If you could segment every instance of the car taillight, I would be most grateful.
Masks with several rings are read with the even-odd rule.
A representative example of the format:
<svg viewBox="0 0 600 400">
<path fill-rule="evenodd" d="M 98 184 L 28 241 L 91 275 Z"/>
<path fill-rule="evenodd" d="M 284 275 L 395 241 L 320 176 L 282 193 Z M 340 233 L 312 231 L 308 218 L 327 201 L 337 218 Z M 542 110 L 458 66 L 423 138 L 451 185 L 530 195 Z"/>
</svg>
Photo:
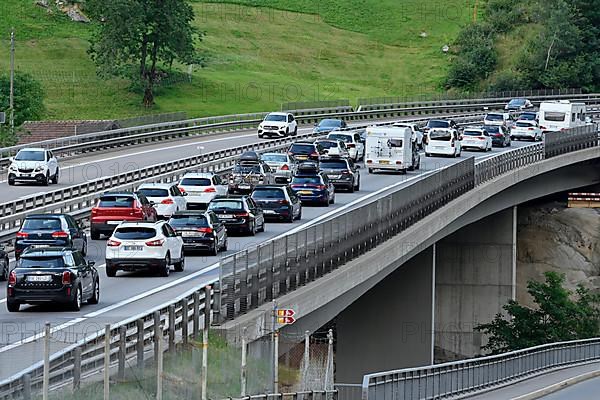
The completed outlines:
<svg viewBox="0 0 600 400">
<path fill-rule="evenodd" d="M 320 155 L 316 152 L 314 152 L 309 155 L 311 156 L 318 156 Z"/>
<path fill-rule="evenodd" d="M 349 175 L 353 174 L 349 171 L 345 170 L 340 173 L 343 175 Z"/>
<path fill-rule="evenodd" d="M 92 207 L 91 213 L 92 217 L 97 215 L 98 211 L 98 210 L 95 206 L 93 209 Z"/>
<path fill-rule="evenodd" d="M 496 137 L 501 137 L 504 135 L 499 133 L 494 136 Z"/>
<path fill-rule="evenodd" d="M 71 283 L 71 273 L 68 271 L 64 271 L 62 275 L 62 283 L 63 285 L 67 285 Z"/>
<path fill-rule="evenodd" d="M 533 127 L 529 127 L 528 130 L 534 130 L 534 128 Z"/>
<path fill-rule="evenodd" d="M 240 217 L 247 217 L 250 215 L 246 212 L 241 212 L 243 213 L 237 213 L 236 215 Z"/>
<path fill-rule="evenodd" d="M 351 143 L 345 145 L 347 146 L 345 147 L 350 148 L 355 148 L 356 146 L 355 144 Z"/>
<path fill-rule="evenodd" d="M 280 204 L 285 205 L 289 205 L 289 202 L 288 201 L 284 199 L 281 199 L 277 201 Z"/>
<path fill-rule="evenodd" d="M 186 192 L 184 188 L 182 187 L 178 187 L 178 188 L 181 193 L 185 193 Z"/>
<path fill-rule="evenodd" d="M 451 147 L 455 147 L 455 143 L 453 139 L 451 142 Z"/>
<path fill-rule="evenodd" d="M 205 189 L 204 192 L 207 193 L 215 193 L 216 191 L 217 190 L 213 187 L 209 187 Z"/>
<path fill-rule="evenodd" d="M 213 229 L 209 227 L 201 227 L 203 228 L 198 228 L 197 230 L 198 232 L 207 233 L 213 233 Z"/>
<path fill-rule="evenodd" d="M 162 199 L 161 204 L 168 204 L 166 205 L 174 204 L 174 203 L 173 199 L 169 198 L 167 198 L 163 200 Z"/>
<path fill-rule="evenodd" d="M 16 273 L 13 271 L 11 271 L 9 275 L 8 284 L 11 285 L 15 285 L 16 283 Z"/>
<path fill-rule="evenodd" d="M 477 137 L 477 139 L 481 140 L 485 140 L 485 137 Z"/>
<path fill-rule="evenodd" d="M 117 247 L 121 245 L 121 242 L 110 239 L 107 242 L 107 246 L 110 247 Z"/>
<path fill-rule="evenodd" d="M 283 170 L 287 170 L 285 171 L 289 170 L 289 166 L 286 164 L 285 164 L 279 169 Z"/>
<path fill-rule="evenodd" d="M 24 232 L 17 232 L 16 237 L 19 238 L 26 238 L 30 235 L 28 233 Z"/>
<path fill-rule="evenodd" d="M 53 233 L 52 232 L 52 237 L 55 238 L 68 238 L 69 236 L 70 235 L 66 232 L 62 231 L 58 231 Z"/>
<path fill-rule="evenodd" d="M 324 185 L 318 185 L 315 187 L 319 190 L 325 190 L 326 188 L 326 186 Z"/>
<path fill-rule="evenodd" d="M 544 126 L 540 126 L 541 129 L 548 129 Z"/>
<path fill-rule="evenodd" d="M 373 163 L 373 161 L 371 160 L 367 160 L 366 163 L 369 164 Z"/>
<path fill-rule="evenodd" d="M 146 246 L 153 247 L 162 247 L 165 242 L 165 240 L 163 239 L 158 239 L 156 240 L 145 242 Z"/>
<path fill-rule="evenodd" d="M 403 163 L 400 161 L 396 161 L 397 166 L 398 165 L 401 165 Z"/>
</svg>

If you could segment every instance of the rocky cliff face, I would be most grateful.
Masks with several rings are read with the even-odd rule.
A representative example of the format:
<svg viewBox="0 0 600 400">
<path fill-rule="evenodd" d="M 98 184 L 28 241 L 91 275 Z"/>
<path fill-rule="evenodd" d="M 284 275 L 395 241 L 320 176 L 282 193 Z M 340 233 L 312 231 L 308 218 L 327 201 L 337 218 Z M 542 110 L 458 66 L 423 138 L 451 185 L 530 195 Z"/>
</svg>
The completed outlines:
<svg viewBox="0 0 600 400">
<path fill-rule="evenodd" d="M 527 280 L 544 280 L 543 273 L 547 271 L 555 271 L 566 274 L 568 288 L 573 289 L 580 284 L 600 291 L 600 209 L 567 209 L 565 203 L 554 202 L 540 205 L 524 206 L 518 208 L 517 257 L 517 300 L 524 304 L 532 305 L 531 299 L 527 293 L 526 288 Z"/>
</svg>

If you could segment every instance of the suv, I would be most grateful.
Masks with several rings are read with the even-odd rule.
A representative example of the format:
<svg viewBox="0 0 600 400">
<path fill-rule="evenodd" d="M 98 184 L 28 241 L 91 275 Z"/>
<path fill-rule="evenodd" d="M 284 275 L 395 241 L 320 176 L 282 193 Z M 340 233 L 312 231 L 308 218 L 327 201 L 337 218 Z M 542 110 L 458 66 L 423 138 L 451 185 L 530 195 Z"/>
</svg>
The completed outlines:
<svg viewBox="0 0 600 400">
<path fill-rule="evenodd" d="M 123 192 L 107 192 L 100 197 L 96 205 L 91 211 L 91 236 L 93 240 L 98 240 L 101 234 L 110 235 L 114 230 L 117 225 L 124 221 L 155 221 L 158 219 L 157 212 L 152 203 L 141 193 Z"/>
<path fill-rule="evenodd" d="M 336 139 L 320 139 L 315 142 L 323 147 L 325 154 L 330 155 L 334 154 L 346 158 L 350 157 L 349 151 L 344 141 Z"/>
<path fill-rule="evenodd" d="M 188 210 L 200 209 L 205 210 L 211 200 L 218 195 L 226 195 L 229 189 L 226 181 L 223 180 L 219 175 L 212 173 L 186 173 L 180 181 L 178 186 L 180 191 L 187 195 L 186 200 Z"/>
<path fill-rule="evenodd" d="M 235 196 L 219 196 L 212 200 L 207 209 L 214 212 L 220 220 L 224 222 L 228 231 L 234 230 L 240 232 L 246 232 L 253 236 L 258 232 L 263 232 L 265 229 L 265 221 L 262 209 L 258 205 L 249 195 Z"/>
<path fill-rule="evenodd" d="M 163 220 L 156 222 L 122 222 L 115 230 L 107 242 L 106 253 L 106 273 L 108 277 L 115 277 L 118 270 L 132 271 L 143 270 L 152 270 L 158 272 L 159 276 L 169 277 L 171 265 L 175 266 L 175 271 L 183 271 L 185 263 L 184 247 L 182 238 L 178 236 L 169 224 Z"/>
<path fill-rule="evenodd" d="M 18 181 L 23 181 L 36 182 L 46 186 L 51 182 L 57 184 L 59 179 L 59 171 L 58 162 L 52 151 L 41 148 L 26 148 L 20 150 L 15 157 L 10 159 L 11 163 L 8 172 L 8 184 L 12 186 Z"/>
<path fill-rule="evenodd" d="M 262 153 L 260 156 L 261 160 L 267 164 L 272 171 L 274 171 L 275 179 L 275 183 L 286 183 L 290 181 L 296 170 L 298 165 L 296 160 L 288 154 L 282 153 Z"/>
<path fill-rule="evenodd" d="M 487 113 L 484 119 L 484 125 L 500 125 L 509 126 L 511 119 L 509 113 L 493 112 L 489 112 L 491 113 Z"/>
<path fill-rule="evenodd" d="M 186 198 L 187 194 L 181 192 L 177 185 L 173 183 L 146 183 L 139 186 L 137 193 L 144 195 L 148 200 L 149 202 L 153 203 L 159 218 L 168 219 L 173 214 L 178 211 L 186 209 L 187 205 Z"/>
<path fill-rule="evenodd" d="M 318 161 L 320 156 L 324 154 L 324 150 L 322 146 L 317 143 L 310 141 L 298 141 L 292 144 L 291 144 L 286 153 L 299 161 L 311 160 Z"/>
<path fill-rule="evenodd" d="M 233 194 L 240 193 L 251 193 L 255 186 L 259 184 L 270 184 L 275 182 L 275 178 L 267 164 L 260 160 L 259 156 L 254 152 L 247 152 L 242 155 L 233 169 L 233 171 L 230 177 L 229 188 L 229 192 Z"/>
<path fill-rule="evenodd" d="M 98 270 L 94 267 L 94 262 L 85 260 L 84 256 L 78 250 L 61 247 L 47 247 L 45 248 L 28 248 L 23 252 L 14 269 L 10 272 L 7 289 L 7 308 L 9 312 L 18 312 L 21 304 L 46 304 L 50 302 L 66 304 L 72 311 L 79 311 L 84 300 L 91 304 L 99 303 L 100 290 Z"/>
<path fill-rule="evenodd" d="M 351 159 L 346 159 L 339 157 L 326 157 L 321 159 L 320 165 L 320 169 L 327 177 L 336 188 L 343 188 L 348 190 L 352 193 L 356 190 L 360 190 L 360 175 L 358 168 Z"/>
<path fill-rule="evenodd" d="M 300 220 L 302 215 L 302 205 L 300 200 L 288 185 L 259 185 L 254 190 L 251 196 L 254 201 L 261 207 L 266 218 L 270 218 L 284 220 L 287 222 L 292 222 L 296 219 Z"/>
<path fill-rule="evenodd" d="M 457 134 L 459 130 L 459 127 L 457 123 L 453 120 L 449 119 L 448 120 L 442 119 L 430 119 L 427 123 L 423 129 L 423 132 L 426 133 L 430 130 L 436 128 L 442 128 L 454 130 Z"/>
<path fill-rule="evenodd" d="M 258 127 L 258 137 L 262 138 L 266 136 L 272 136 L 283 137 L 297 134 L 298 126 L 297 122 L 291 113 L 279 112 L 268 113 Z"/>
<path fill-rule="evenodd" d="M 347 128 L 347 125 L 345 121 L 338 119 L 322 119 L 317 125 L 316 123 L 312 133 L 319 134 L 323 134 L 331 132 L 336 130 L 343 129 Z"/>
<path fill-rule="evenodd" d="M 175 213 L 169 221 L 169 225 L 174 229 L 177 235 L 181 235 L 184 245 L 184 250 L 208 250 L 211 255 L 216 256 L 220 250 L 227 251 L 228 245 L 228 240 L 227 231 L 224 223 L 211 211 L 181 211 Z"/>
<path fill-rule="evenodd" d="M 326 175 L 321 172 L 314 173 L 316 174 L 300 173 L 292 178 L 291 188 L 303 203 L 308 202 L 315 202 L 327 207 L 335 202 L 335 189 L 333 185 L 329 180 Z"/>
<path fill-rule="evenodd" d="M 15 258 L 18 259 L 25 249 L 31 246 L 39 246 L 66 247 L 78 249 L 85 256 L 87 252 L 87 238 L 83 227 L 71 216 L 67 214 L 32 214 L 25 218 L 19 230 L 16 234 L 15 247 Z"/>
<path fill-rule="evenodd" d="M 468 127 L 464 129 L 464 130 L 460 138 L 461 142 L 461 148 L 464 149 L 470 148 L 482 151 L 491 151 L 493 146 L 493 142 L 486 127 Z"/>
<path fill-rule="evenodd" d="M 365 152 L 364 142 L 359 131 L 350 131 L 346 132 L 335 132 L 328 134 L 327 139 L 332 139 L 344 141 L 350 156 L 354 161 L 358 161 L 364 157 L 364 150 Z"/>
<path fill-rule="evenodd" d="M 502 125 L 489 125 L 485 127 L 491 138 L 493 146 L 506 147 L 511 146 L 511 139 L 510 132 L 508 128 Z"/>
</svg>

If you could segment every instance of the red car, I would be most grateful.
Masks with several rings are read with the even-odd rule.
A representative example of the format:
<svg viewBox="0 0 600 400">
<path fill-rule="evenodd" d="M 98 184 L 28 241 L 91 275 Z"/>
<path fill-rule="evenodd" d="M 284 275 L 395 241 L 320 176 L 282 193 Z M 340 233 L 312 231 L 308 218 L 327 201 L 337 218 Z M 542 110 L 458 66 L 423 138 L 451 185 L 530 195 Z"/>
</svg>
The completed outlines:
<svg viewBox="0 0 600 400">
<path fill-rule="evenodd" d="M 116 227 L 123 221 L 156 221 L 158 217 L 152 202 L 148 201 L 146 197 L 141 193 L 121 192 L 110 192 L 104 194 L 100 197 L 96 206 L 92 208 L 91 215 L 91 236 L 93 240 L 98 240 L 102 234 L 110 236 Z"/>
</svg>

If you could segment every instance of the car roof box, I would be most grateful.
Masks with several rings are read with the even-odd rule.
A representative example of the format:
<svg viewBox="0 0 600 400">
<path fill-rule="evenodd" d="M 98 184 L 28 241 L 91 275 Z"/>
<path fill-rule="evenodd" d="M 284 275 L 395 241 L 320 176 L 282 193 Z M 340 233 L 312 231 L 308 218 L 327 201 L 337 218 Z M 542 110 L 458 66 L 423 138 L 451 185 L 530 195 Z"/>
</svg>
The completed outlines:
<svg viewBox="0 0 600 400">
<path fill-rule="evenodd" d="M 260 161 L 260 157 L 259 156 L 256 152 L 253 151 L 249 151 L 244 153 L 240 156 L 239 161 L 244 162 L 258 162 Z"/>
</svg>

